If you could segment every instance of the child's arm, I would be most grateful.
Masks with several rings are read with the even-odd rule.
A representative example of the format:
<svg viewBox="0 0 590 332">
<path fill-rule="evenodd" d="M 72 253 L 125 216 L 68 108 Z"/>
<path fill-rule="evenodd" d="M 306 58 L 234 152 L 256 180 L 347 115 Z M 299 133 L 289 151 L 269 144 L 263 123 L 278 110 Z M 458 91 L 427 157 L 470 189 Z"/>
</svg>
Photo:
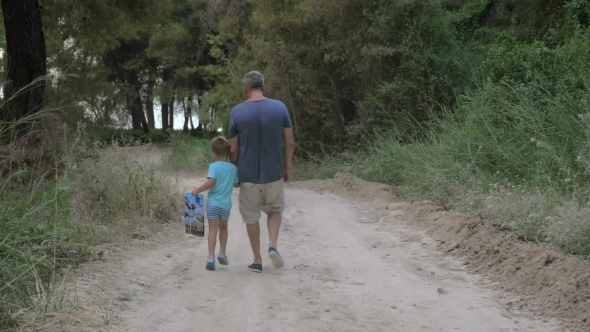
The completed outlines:
<svg viewBox="0 0 590 332">
<path fill-rule="evenodd" d="M 216 184 L 217 172 L 217 168 L 213 166 L 213 163 L 209 168 L 208 172 L 207 177 L 208 180 L 201 186 L 197 188 L 195 188 L 192 192 L 193 196 L 196 197 L 201 193 L 208 190 L 212 189 L 215 185 Z"/>
<path fill-rule="evenodd" d="M 192 192 L 193 196 L 197 197 L 199 193 L 209 190 L 215 186 L 216 180 L 215 178 L 209 178 L 203 185 L 197 188 L 195 188 Z"/>
</svg>

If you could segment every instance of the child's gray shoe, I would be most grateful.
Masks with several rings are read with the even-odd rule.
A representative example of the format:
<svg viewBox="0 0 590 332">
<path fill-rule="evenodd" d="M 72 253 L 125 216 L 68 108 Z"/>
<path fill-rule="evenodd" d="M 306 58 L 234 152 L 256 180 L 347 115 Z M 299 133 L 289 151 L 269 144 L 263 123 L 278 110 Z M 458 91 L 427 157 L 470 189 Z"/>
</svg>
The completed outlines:
<svg viewBox="0 0 590 332">
<path fill-rule="evenodd" d="M 209 270 L 214 271 L 215 269 L 215 260 L 211 258 L 208 258 L 206 265 L 206 269 Z"/>
<path fill-rule="evenodd" d="M 229 264 L 227 256 L 224 254 L 219 254 L 217 258 L 218 262 L 222 265 L 227 265 Z"/>
</svg>

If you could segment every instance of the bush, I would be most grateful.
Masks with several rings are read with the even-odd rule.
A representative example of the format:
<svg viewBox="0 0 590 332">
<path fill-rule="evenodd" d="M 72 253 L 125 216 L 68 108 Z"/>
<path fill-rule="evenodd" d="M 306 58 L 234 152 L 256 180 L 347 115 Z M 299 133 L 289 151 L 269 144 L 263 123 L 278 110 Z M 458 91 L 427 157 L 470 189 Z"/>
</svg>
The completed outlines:
<svg viewBox="0 0 590 332">
<path fill-rule="evenodd" d="M 165 221 L 169 220 L 171 209 L 174 205 L 175 188 L 173 179 L 165 175 L 155 173 L 159 168 L 158 161 L 151 160 L 151 156 L 156 154 L 154 147 L 150 144 L 140 144 L 139 142 L 127 141 L 103 146 L 98 144 L 88 152 L 90 157 L 76 166 L 72 183 L 74 191 L 72 198 L 72 212 L 75 219 L 79 222 L 95 227 L 95 231 L 102 230 L 105 238 L 95 236 L 95 240 L 102 241 L 108 241 L 113 234 L 109 229 L 119 227 L 135 229 L 137 218 L 141 218 L 144 225 L 146 221 Z"/>
<path fill-rule="evenodd" d="M 71 221 L 68 215 L 68 191 L 58 183 L 49 183 L 44 186 L 40 180 L 31 191 L 0 192 L 0 233 L 2 237 L 0 241 L 0 329 L 13 325 L 19 320 L 24 308 L 42 313 L 46 309 L 53 310 L 51 294 L 56 290 L 56 277 L 61 274 L 62 269 L 69 269 L 77 264 L 85 252 L 87 243 L 82 229 Z"/>
<path fill-rule="evenodd" d="M 39 151 L 29 149 L 26 155 L 19 154 L 14 145 L 5 146 L 0 157 L 0 168 L 2 172 L 0 185 L 0 330 L 7 329 L 24 320 L 24 315 L 32 311 L 42 316 L 47 310 L 56 310 L 63 304 L 57 295 L 57 280 L 62 273 L 74 267 L 85 253 L 88 242 L 87 231 L 72 220 L 69 213 L 71 188 L 67 185 L 72 160 L 78 157 L 78 151 L 82 144 L 78 139 L 80 131 L 64 146 L 41 146 Z M 64 142 L 60 139 L 46 138 L 44 142 Z M 0 128 L 0 138 L 11 127 Z M 53 133 L 63 137 L 63 132 Z"/>
<path fill-rule="evenodd" d="M 336 169 L 344 170 L 343 161 L 350 163 L 352 172 L 368 180 L 395 185 L 402 196 L 437 200 L 448 207 L 470 212 L 479 211 L 491 222 L 510 225 L 531 240 L 551 243 L 570 253 L 590 258 L 590 139 L 590 114 L 587 109 L 590 96 L 590 63 L 585 61 L 590 44 L 590 37 L 584 33 L 578 33 L 558 47 L 550 49 L 539 43 L 504 48 L 505 40 L 494 46 L 495 55 L 485 64 L 492 75 L 488 81 L 477 88 L 460 96 L 457 107 L 445 110 L 440 119 L 422 128 L 418 138 L 408 142 L 407 136 L 393 132 L 365 141 L 364 146 L 370 146 L 362 154 L 352 157 L 339 157 L 339 162 L 323 159 L 325 174 L 333 174 Z"/>
<path fill-rule="evenodd" d="M 204 132 L 201 130 L 195 129 L 185 133 L 183 130 L 167 130 L 166 133 L 160 129 L 150 129 L 149 133 L 147 134 L 140 130 L 123 129 L 99 127 L 92 127 L 88 129 L 88 137 L 90 141 L 97 141 L 104 144 L 109 144 L 115 142 L 119 142 L 123 147 L 127 141 L 131 141 L 142 143 L 170 143 L 174 137 L 191 137 L 195 139 L 213 138 L 220 133 L 214 132 Z"/>
<path fill-rule="evenodd" d="M 117 142 L 121 142 L 123 146 L 125 141 L 126 142 L 131 140 L 142 143 L 165 143 L 169 142 L 169 136 L 160 129 L 151 129 L 149 133 L 147 134 L 140 130 L 119 129 L 113 128 L 97 128 L 89 128 L 89 139 L 92 141 L 97 141 L 106 144 Z"/>
<path fill-rule="evenodd" d="M 158 153 L 150 144 L 140 144 L 135 141 L 121 141 L 105 146 L 98 143 L 90 148 L 85 136 L 84 125 L 80 124 L 79 131 L 72 132 L 66 127 L 53 134 L 63 138 L 48 138 L 44 141 L 63 145 L 57 146 L 44 146 L 39 154 L 29 148 L 26 155 L 39 155 L 34 161 L 26 163 L 19 159 L 19 153 L 11 153 L 16 147 L 10 146 L 1 149 L 7 153 L 0 154 L 0 167 L 1 171 L 0 189 L 0 330 L 8 329 L 23 323 L 33 326 L 37 324 L 36 318 L 43 318 L 47 311 L 60 311 L 66 303 L 60 293 L 58 282 L 64 273 L 75 267 L 85 255 L 88 246 L 129 236 L 139 225 L 143 228 L 156 227 L 164 221 L 169 220 L 175 192 L 174 182 L 164 174 L 155 171 L 160 168 L 152 157 Z"/>
<path fill-rule="evenodd" d="M 172 153 L 166 158 L 164 165 L 172 171 L 198 172 L 197 171 L 207 170 L 210 164 L 215 161 L 211 151 L 210 140 L 202 139 L 196 139 L 190 136 L 178 135 L 173 135 L 171 138 Z"/>
</svg>

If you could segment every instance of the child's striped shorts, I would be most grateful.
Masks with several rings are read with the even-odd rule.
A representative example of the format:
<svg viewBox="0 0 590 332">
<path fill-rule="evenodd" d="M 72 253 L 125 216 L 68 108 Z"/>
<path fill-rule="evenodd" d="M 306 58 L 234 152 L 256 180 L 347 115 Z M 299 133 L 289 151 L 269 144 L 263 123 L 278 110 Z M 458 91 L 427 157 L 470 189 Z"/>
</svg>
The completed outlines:
<svg viewBox="0 0 590 332">
<path fill-rule="evenodd" d="M 230 210 L 226 210 L 213 205 L 207 203 L 207 219 L 212 220 L 218 219 L 223 220 L 228 220 L 230 215 Z"/>
</svg>

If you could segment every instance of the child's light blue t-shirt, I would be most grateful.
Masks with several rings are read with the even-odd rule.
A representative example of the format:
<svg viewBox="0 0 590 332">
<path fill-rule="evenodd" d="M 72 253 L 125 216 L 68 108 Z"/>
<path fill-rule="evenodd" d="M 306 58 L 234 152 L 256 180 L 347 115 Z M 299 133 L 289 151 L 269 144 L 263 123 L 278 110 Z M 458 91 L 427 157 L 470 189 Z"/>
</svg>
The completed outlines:
<svg viewBox="0 0 590 332">
<path fill-rule="evenodd" d="M 238 177 L 237 168 L 234 164 L 227 162 L 220 162 L 218 161 L 210 165 L 207 177 L 216 179 L 216 182 L 213 188 L 209 190 L 208 197 L 208 204 L 227 210 L 231 209 L 232 205 L 231 199 L 234 185 L 239 182 Z"/>
</svg>

